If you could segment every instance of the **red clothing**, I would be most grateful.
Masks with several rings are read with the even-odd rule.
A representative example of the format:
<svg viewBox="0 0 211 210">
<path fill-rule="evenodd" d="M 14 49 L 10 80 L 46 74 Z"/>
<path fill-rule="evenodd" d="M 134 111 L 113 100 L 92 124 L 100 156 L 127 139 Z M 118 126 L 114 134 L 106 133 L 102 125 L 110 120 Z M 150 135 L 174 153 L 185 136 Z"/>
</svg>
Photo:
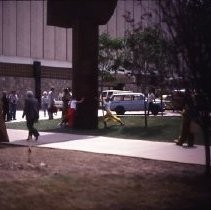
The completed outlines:
<svg viewBox="0 0 211 210">
<path fill-rule="evenodd" d="M 67 119 L 68 125 L 71 129 L 73 126 L 74 121 L 76 110 L 77 109 L 69 108 L 67 112 Z"/>
</svg>

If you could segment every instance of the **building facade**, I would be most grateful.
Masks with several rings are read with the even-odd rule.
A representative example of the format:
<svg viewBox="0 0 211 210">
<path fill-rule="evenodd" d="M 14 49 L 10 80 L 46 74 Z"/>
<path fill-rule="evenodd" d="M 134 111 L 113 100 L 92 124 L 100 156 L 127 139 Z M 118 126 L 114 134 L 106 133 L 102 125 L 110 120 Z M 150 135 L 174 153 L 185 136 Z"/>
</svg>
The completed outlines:
<svg viewBox="0 0 211 210">
<path fill-rule="evenodd" d="M 4 1 L 0 0 L 0 92 L 4 90 L 11 91 L 16 90 L 21 100 L 22 100 L 27 89 L 34 90 L 35 83 L 34 74 L 34 62 L 40 62 L 41 66 L 41 92 L 48 90 L 54 85 L 57 94 L 62 91 L 64 87 L 71 87 L 72 48 L 72 29 L 61 28 L 47 25 L 47 0 L 30 0 L 20 1 L 10 0 Z M 131 25 L 125 20 L 124 16 L 128 15 L 135 20 L 135 23 L 140 22 L 145 27 L 152 23 L 160 22 L 160 15 L 154 12 L 156 6 L 153 0 L 118 0 L 116 9 L 112 17 L 108 23 L 99 27 L 99 33 L 107 33 L 114 37 L 123 37 L 126 30 L 130 29 Z"/>
</svg>

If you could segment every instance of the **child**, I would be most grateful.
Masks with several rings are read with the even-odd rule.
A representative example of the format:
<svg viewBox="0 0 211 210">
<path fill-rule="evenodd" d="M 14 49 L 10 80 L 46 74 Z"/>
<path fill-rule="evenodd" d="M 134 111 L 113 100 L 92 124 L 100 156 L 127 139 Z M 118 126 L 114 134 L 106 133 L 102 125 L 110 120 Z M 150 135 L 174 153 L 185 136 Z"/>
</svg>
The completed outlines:
<svg viewBox="0 0 211 210">
<path fill-rule="evenodd" d="M 107 123 L 108 121 L 112 121 L 120 123 L 120 125 L 124 125 L 124 124 L 121 120 L 121 119 L 114 115 L 112 113 L 110 109 L 110 102 L 109 98 L 106 98 L 105 101 L 105 108 L 104 106 L 106 113 L 106 115 L 104 117 L 104 123 L 105 127 L 107 127 Z"/>
<path fill-rule="evenodd" d="M 64 124 L 68 123 L 68 127 L 72 128 L 73 127 L 75 115 L 77 106 L 78 103 L 82 103 L 84 100 L 84 98 L 80 99 L 82 100 L 77 100 L 73 97 L 71 101 L 69 103 L 69 107 L 67 111 L 66 115 L 63 119 L 61 123 L 58 124 L 61 126 Z"/>
</svg>

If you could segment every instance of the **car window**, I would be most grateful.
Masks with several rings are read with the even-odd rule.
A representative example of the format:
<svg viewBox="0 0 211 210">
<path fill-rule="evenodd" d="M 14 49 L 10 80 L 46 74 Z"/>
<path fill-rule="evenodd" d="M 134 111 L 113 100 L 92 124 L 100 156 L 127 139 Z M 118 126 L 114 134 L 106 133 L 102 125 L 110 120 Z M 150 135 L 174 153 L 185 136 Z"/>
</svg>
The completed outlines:
<svg viewBox="0 0 211 210">
<path fill-rule="evenodd" d="M 140 96 L 133 96 L 133 100 L 140 100 Z"/>
<path fill-rule="evenodd" d="M 114 92 L 108 92 L 108 97 L 111 97 L 113 93 Z"/>
<path fill-rule="evenodd" d="M 113 99 L 113 101 L 121 101 L 122 100 L 122 96 L 115 96 Z"/>
<path fill-rule="evenodd" d="M 144 100 L 144 96 L 142 95 L 140 95 L 139 98 L 139 100 Z"/>
<path fill-rule="evenodd" d="M 125 95 L 124 97 L 124 101 L 131 101 L 132 98 L 131 95 Z"/>
<path fill-rule="evenodd" d="M 102 95 L 102 97 L 106 97 L 107 96 L 107 92 L 103 92 Z"/>
<path fill-rule="evenodd" d="M 114 101 L 135 101 L 144 100 L 144 96 L 142 95 L 114 95 L 113 100 Z"/>
</svg>

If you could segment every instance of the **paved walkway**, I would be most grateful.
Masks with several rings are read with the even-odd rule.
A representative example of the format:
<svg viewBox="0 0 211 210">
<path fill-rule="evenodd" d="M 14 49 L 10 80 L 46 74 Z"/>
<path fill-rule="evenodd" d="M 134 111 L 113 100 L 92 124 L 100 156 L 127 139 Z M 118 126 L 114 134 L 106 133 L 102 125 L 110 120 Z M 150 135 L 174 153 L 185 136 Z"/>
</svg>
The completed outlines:
<svg viewBox="0 0 211 210">
<path fill-rule="evenodd" d="M 10 141 L 10 143 L 20 145 L 54 148 L 57 149 L 64 149 L 81 151 L 98 153 L 118 155 L 151 159 L 170 161 L 176 162 L 205 165 L 205 152 L 203 146 L 196 145 L 191 148 L 183 146 L 184 147 L 176 146 L 173 142 L 169 143 L 150 141 L 130 139 L 123 139 L 107 137 L 99 136 L 92 136 L 73 134 L 62 133 L 58 133 L 40 132 L 40 136 L 38 142 L 32 141 L 29 142 L 25 140 L 27 138 L 28 132 L 25 130 L 19 130 L 7 129 Z M 17 115 L 17 121 L 22 121 L 25 120 L 21 118 L 22 112 L 18 110 Z M 40 119 L 49 119 L 46 117 L 44 117 L 43 113 L 40 113 Z M 62 117 L 60 111 L 54 118 L 58 118 Z"/>
<path fill-rule="evenodd" d="M 28 142 L 25 140 L 28 134 L 27 130 L 18 130 L 8 129 L 8 133 L 9 137 L 11 143 L 19 145 L 28 145 L 40 147 L 45 147 L 59 149 L 64 149 L 81 151 L 98 153 L 118 155 L 124 156 L 137 157 L 151 159 L 170 161 L 176 162 L 205 165 L 205 156 L 204 147 L 196 145 L 192 148 L 176 146 L 174 143 L 167 143 L 141 140 L 127 139 L 121 139 L 108 137 L 96 136 L 91 136 L 71 134 L 63 133 L 56 133 L 40 132 L 40 136 L 38 142 L 32 141 Z"/>
</svg>

